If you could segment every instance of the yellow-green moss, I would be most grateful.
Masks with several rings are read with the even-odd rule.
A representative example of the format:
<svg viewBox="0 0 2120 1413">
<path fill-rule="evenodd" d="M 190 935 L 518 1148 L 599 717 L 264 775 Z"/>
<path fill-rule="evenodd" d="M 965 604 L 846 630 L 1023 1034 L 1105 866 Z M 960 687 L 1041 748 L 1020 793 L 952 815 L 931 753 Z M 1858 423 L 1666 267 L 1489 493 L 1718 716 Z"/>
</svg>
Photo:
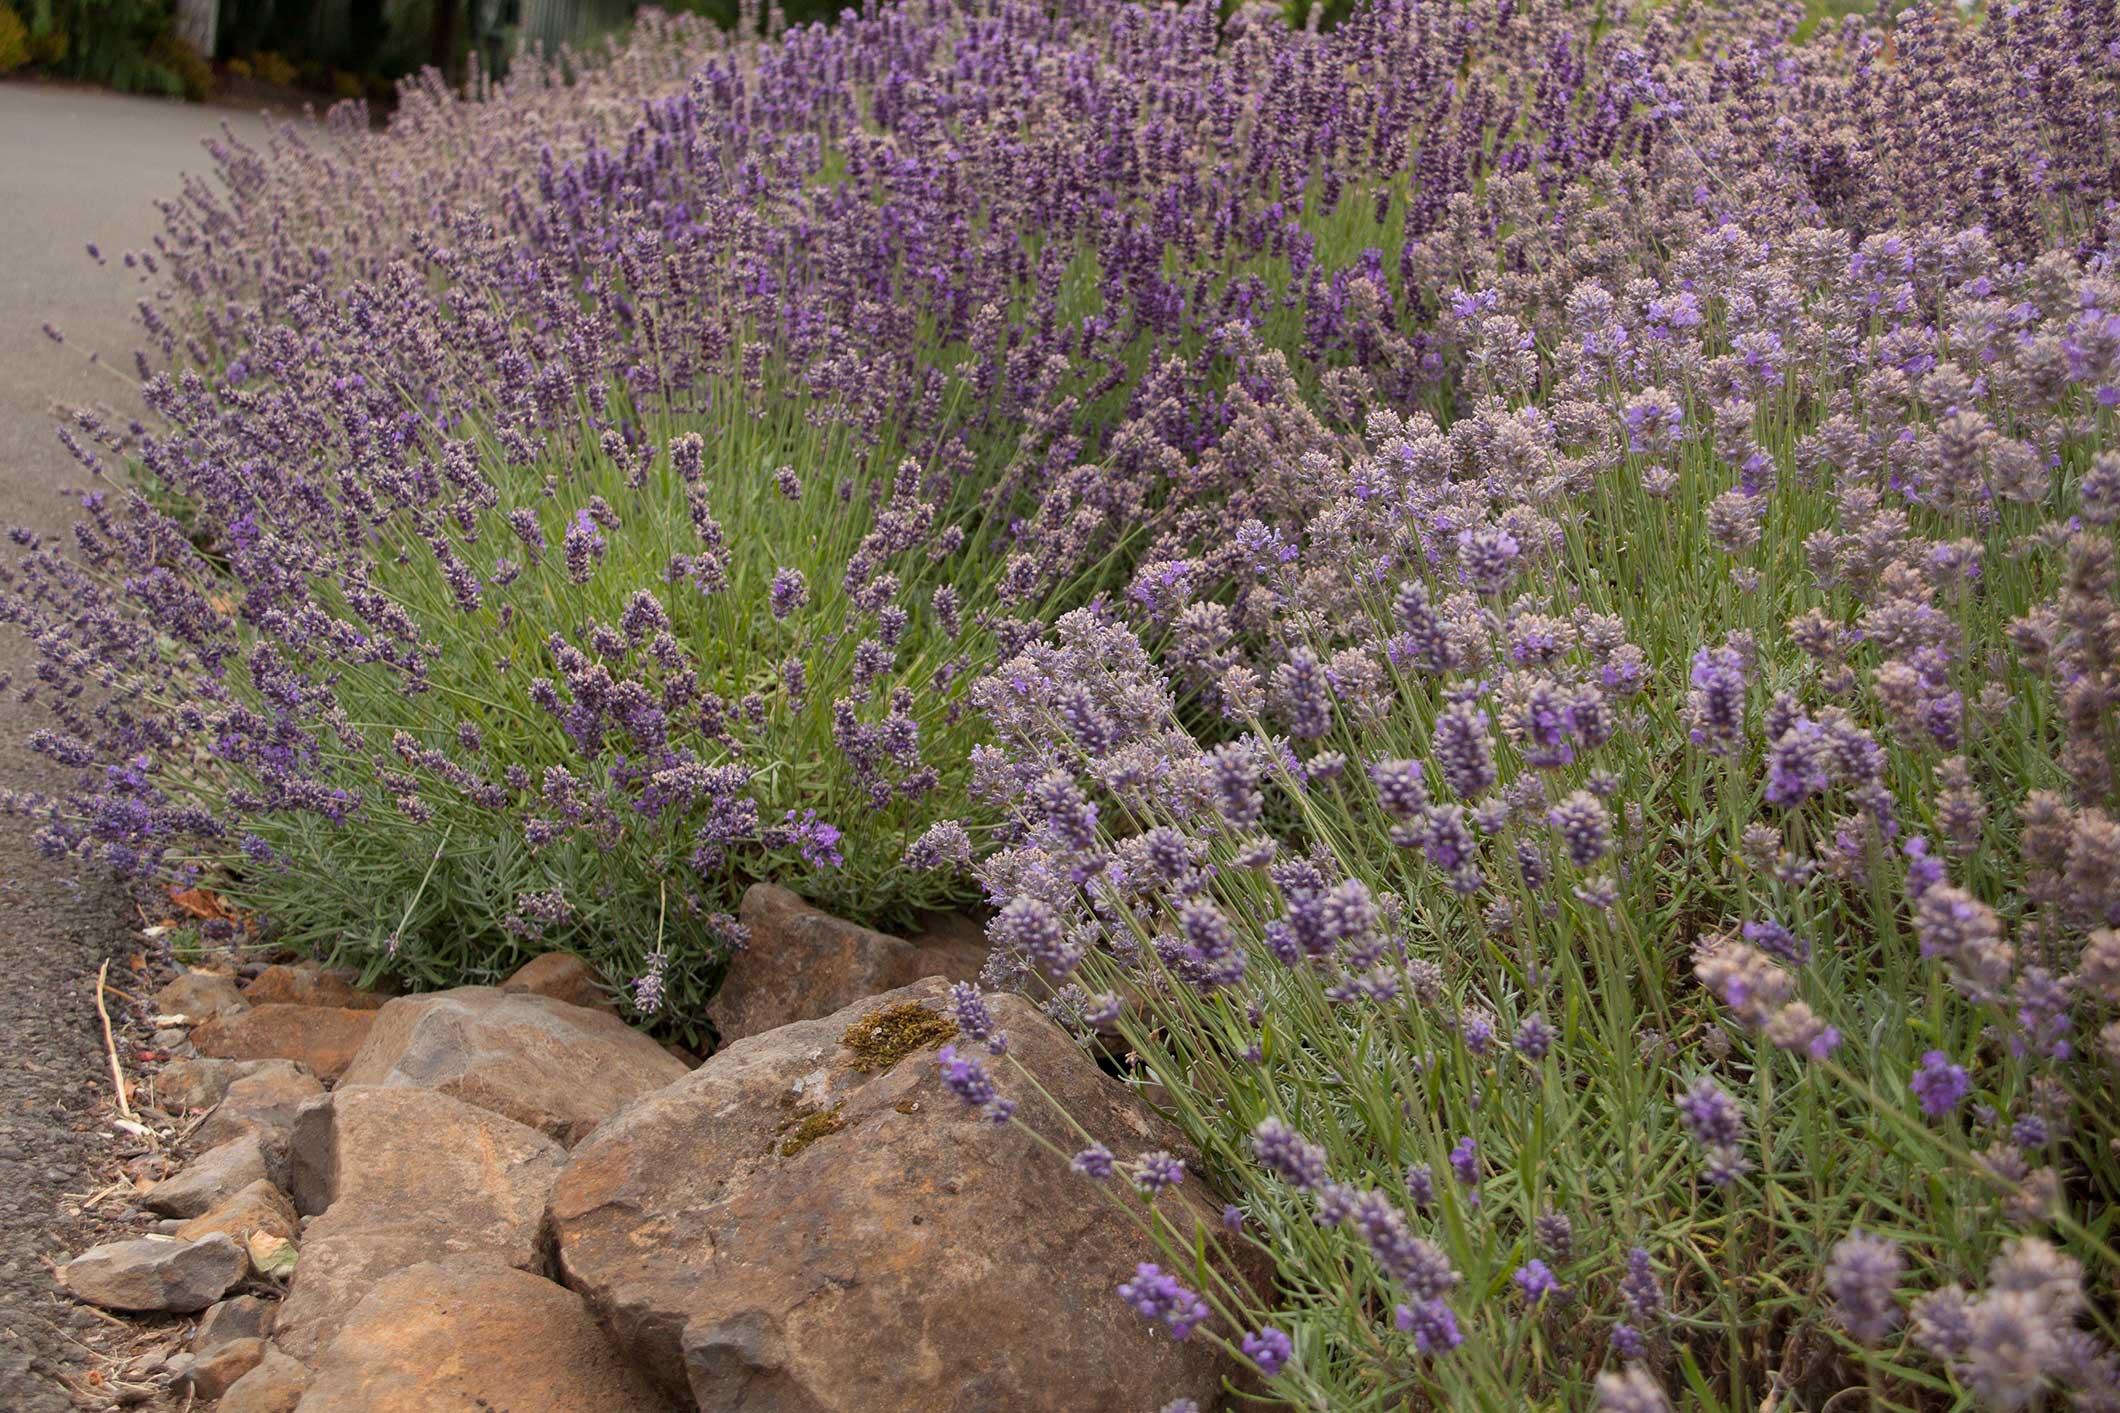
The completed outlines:
<svg viewBox="0 0 2120 1413">
<path fill-rule="evenodd" d="M 794 1157 L 819 1139 L 839 1131 L 846 1125 L 839 1107 L 830 1110 L 811 1112 L 792 1122 L 792 1126 L 784 1129 L 777 1150 L 782 1157 Z"/>
<path fill-rule="evenodd" d="M 953 1020 L 914 1001 L 867 1014 L 846 1030 L 840 1043 L 856 1055 L 854 1067 L 863 1074 L 885 1070 L 916 1050 L 950 1041 L 958 1032 Z"/>
</svg>

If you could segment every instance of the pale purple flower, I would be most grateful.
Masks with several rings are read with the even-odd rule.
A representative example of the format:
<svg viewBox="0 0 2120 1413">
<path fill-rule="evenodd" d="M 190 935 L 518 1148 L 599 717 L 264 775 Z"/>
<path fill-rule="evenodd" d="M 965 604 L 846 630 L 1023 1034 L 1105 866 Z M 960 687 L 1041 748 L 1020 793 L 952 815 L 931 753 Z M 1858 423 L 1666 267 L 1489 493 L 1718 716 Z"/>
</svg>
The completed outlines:
<svg viewBox="0 0 2120 1413">
<path fill-rule="evenodd" d="M 1183 1340 L 1211 1314 L 1200 1297 L 1154 1263 L 1139 1263 L 1134 1278 L 1118 1286 L 1119 1296 L 1143 1318 L 1165 1325 L 1174 1340 Z"/>
<path fill-rule="evenodd" d="M 1274 1327 L 1264 1327 L 1244 1336 L 1241 1343 L 1242 1352 L 1255 1363 L 1261 1372 L 1270 1377 L 1280 1372 L 1293 1356 L 1293 1342 L 1287 1333 Z"/>
</svg>

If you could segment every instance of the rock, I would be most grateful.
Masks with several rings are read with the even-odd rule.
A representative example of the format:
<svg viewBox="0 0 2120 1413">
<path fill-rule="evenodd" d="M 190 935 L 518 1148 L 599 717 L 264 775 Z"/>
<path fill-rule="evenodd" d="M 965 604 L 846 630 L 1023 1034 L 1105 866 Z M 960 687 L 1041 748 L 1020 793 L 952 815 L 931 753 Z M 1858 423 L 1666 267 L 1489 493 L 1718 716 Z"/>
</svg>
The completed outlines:
<svg viewBox="0 0 2120 1413">
<path fill-rule="evenodd" d="M 616 1013 L 616 1008 L 588 964 L 574 953 L 549 952 L 531 960 L 502 982 L 500 988 L 503 992 L 536 994 L 574 1005 Z"/>
<path fill-rule="evenodd" d="M 161 987 L 155 994 L 154 1001 L 158 1015 L 184 1015 L 195 1023 L 202 1022 L 223 1014 L 242 1011 L 250 1005 L 230 977 L 211 972 L 192 970 Z"/>
<path fill-rule="evenodd" d="M 305 961 L 289 965 L 270 965 L 243 988 L 241 994 L 251 1005 L 284 1004 L 332 1008 L 379 1009 L 389 997 L 357 988 L 352 973 L 323 967 L 319 963 Z"/>
<path fill-rule="evenodd" d="M 155 1184 L 139 1199 L 145 1208 L 170 1217 L 195 1218 L 256 1182 L 269 1180 L 266 1158 L 256 1137 L 242 1137 L 212 1148 L 192 1158 L 173 1175 Z"/>
<path fill-rule="evenodd" d="M 246 1247 L 252 1233 L 261 1231 L 284 1240 L 294 1240 L 299 1230 L 298 1218 L 289 1199 L 268 1181 L 261 1180 L 251 1184 L 205 1213 L 186 1223 L 177 1234 L 180 1239 L 194 1241 L 216 1232 L 224 1233 Z"/>
<path fill-rule="evenodd" d="M 358 1051 L 378 1013 L 371 1010 L 286 1004 L 267 1004 L 212 1019 L 192 1032 L 192 1042 L 203 1056 L 238 1059 L 283 1059 L 299 1061 L 326 1082 L 338 1079 Z"/>
<path fill-rule="evenodd" d="M 305 1106 L 298 1116 L 290 1159 L 290 1178 L 297 1211 L 321 1214 L 306 1223 L 292 1291 L 278 1312 L 275 1339 L 286 1351 L 305 1359 L 330 1342 L 340 1324 L 380 1280 L 408 1266 L 462 1254 L 489 1265 L 527 1270 L 543 1269 L 542 1210 L 565 1154 L 555 1141 L 509 1119 L 426 1089 L 348 1088 Z"/>
<path fill-rule="evenodd" d="M 275 1302 L 252 1296 L 238 1296 L 220 1301 L 207 1309 L 201 1316 L 191 1342 L 193 1353 L 203 1353 L 218 1345 L 241 1339 L 267 1337 L 271 1332 L 277 1307 Z"/>
<path fill-rule="evenodd" d="M 196 1242 L 143 1238 L 98 1244 L 60 1269 L 61 1285 L 77 1298 L 107 1309 L 142 1312 L 194 1313 L 210 1306 L 243 1277 L 248 1262 L 241 1248 L 225 1235 L 216 1234 Z"/>
<path fill-rule="evenodd" d="M 246 1136 L 257 1138 L 270 1169 L 276 1177 L 284 1174 L 287 1150 L 295 1115 L 302 1104 L 325 1093 L 323 1084 L 301 1064 L 285 1060 L 251 1062 L 247 1071 L 231 1082 L 223 1098 L 197 1131 L 197 1142 L 215 1144 Z"/>
<path fill-rule="evenodd" d="M 871 995 L 904 986 L 924 976 L 944 976 L 953 981 L 976 979 L 987 951 L 958 934 L 930 934 L 926 946 L 845 922 L 812 907 L 787 889 L 761 883 L 748 888 L 741 905 L 741 921 L 751 930 L 747 946 L 733 955 L 725 979 L 706 1012 L 725 1044 L 784 1025 L 824 1017 Z"/>
<path fill-rule="evenodd" d="M 309 1371 L 300 1362 L 268 1344 L 260 1363 L 230 1386 L 218 1405 L 217 1413 L 293 1413 L 309 1382 Z"/>
<path fill-rule="evenodd" d="M 541 995 L 478 986 L 394 999 L 376 1015 L 374 1030 L 340 1080 L 342 1090 L 361 1086 L 408 1087 L 433 1090 L 523 1123 L 570 1146 L 633 1100 L 685 1075 L 685 1067 L 654 1042 L 607 1012 L 582 1008 Z"/>
<path fill-rule="evenodd" d="M 193 1110 L 210 1108 L 219 1102 L 237 1074 L 236 1061 L 196 1058 L 170 1061 L 156 1073 L 153 1080 L 155 1098 L 158 1102 L 175 1110 Z"/>
<path fill-rule="evenodd" d="M 935 1046 L 949 1035 L 946 981 L 932 977 L 830 1015 L 739 1041 L 605 1124 L 574 1151 L 547 1208 L 562 1280 L 583 1294 L 618 1344 L 671 1394 L 689 1394 L 701 1410 L 893 1408 L 1059 1410 L 1155 1408 L 1184 1395 L 1211 1406 L 1231 1362 L 1205 1340 L 1173 1343 L 1111 1295 L 1138 1262 L 1163 1259 L 1131 1219 L 1101 1201 L 1020 1125 L 1032 1122 L 1065 1151 L 1083 1146 L 1011 1066 L 988 1065 L 999 1091 L 1019 1103 L 1019 1124 L 998 1127 L 954 1098 L 939 1082 Z M 1020 1061 L 1087 1131 L 1124 1159 L 1158 1148 L 1183 1152 L 1178 1133 L 1101 1072 L 1057 1027 L 1017 996 L 989 1002 Z M 1192 1182 L 1160 1199 L 1173 1222 L 1219 1244 L 1218 1212 Z"/>
<path fill-rule="evenodd" d="M 497 1409 L 517 1413 L 643 1413 L 668 1407 L 651 1384 L 619 1356 L 578 1295 L 535 1275 L 500 1267 L 427 1262 L 378 1282 L 321 1356 L 301 1406 L 302 1413 L 427 1413 L 431 1410 Z"/>
<path fill-rule="evenodd" d="M 180 1382 L 197 1399 L 208 1401 L 220 1398 L 232 1385 L 262 1363 L 268 1346 L 263 1338 L 251 1337 L 229 1341 L 195 1357 Z"/>
<path fill-rule="evenodd" d="M 976 955 L 977 964 L 982 967 L 991 949 L 986 933 L 987 922 L 981 917 L 960 909 L 943 911 L 925 910 L 917 913 L 912 927 L 908 929 L 909 939 L 916 947 L 953 949 L 963 956 Z"/>
</svg>

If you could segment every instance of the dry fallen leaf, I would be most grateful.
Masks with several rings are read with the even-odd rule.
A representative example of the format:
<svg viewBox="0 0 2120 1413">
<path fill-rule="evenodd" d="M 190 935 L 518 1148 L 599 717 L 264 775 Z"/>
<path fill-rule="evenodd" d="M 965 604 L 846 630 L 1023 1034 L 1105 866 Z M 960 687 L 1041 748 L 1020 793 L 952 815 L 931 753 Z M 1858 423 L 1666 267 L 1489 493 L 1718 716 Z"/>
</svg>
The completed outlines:
<svg viewBox="0 0 2120 1413">
<path fill-rule="evenodd" d="M 239 916 L 224 904 L 211 890 L 204 888 L 193 888 L 184 890 L 172 889 L 170 895 L 172 902 L 188 916 L 205 920 L 223 919 L 234 920 Z"/>
<path fill-rule="evenodd" d="M 252 1265 L 261 1276 L 284 1278 L 291 1275 L 296 1265 L 298 1253 L 294 1243 L 260 1229 L 251 1231 L 246 1243 Z"/>
</svg>

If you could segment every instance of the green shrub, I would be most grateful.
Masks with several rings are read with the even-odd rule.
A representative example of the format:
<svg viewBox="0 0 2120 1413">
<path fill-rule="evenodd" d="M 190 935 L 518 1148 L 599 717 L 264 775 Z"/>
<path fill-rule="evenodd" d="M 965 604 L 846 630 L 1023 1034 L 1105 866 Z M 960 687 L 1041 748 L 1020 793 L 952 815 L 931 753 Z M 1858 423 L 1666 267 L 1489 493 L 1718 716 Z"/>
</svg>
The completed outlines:
<svg viewBox="0 0 2120 1413">
<path fill-rule="evenodd" d="M 31 54 L 28 26 L 11 4 L 0 3 L 0 74 L 11 72 L 29 62 Z"/>
</svg>

